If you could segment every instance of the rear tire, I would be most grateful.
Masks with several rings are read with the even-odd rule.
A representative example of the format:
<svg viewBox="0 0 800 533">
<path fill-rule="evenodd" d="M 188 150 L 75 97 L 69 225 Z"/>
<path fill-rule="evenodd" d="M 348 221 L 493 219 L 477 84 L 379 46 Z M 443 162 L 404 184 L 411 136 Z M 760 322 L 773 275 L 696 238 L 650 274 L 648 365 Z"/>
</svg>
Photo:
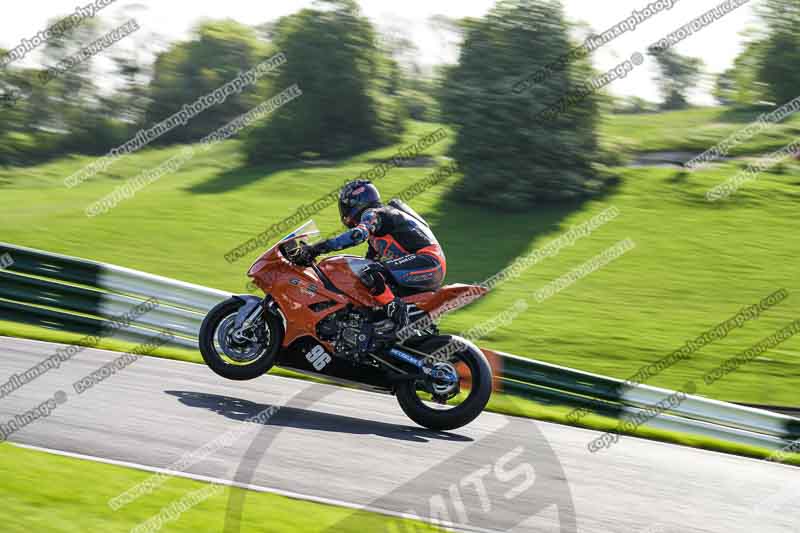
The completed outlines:
<svg viewBox="0 0 800 533">
<path fill-rule="evenodd" d="M 244 304 L 242 300 L 235 298 L 230 298 L 214 307 L 205 318 L 200 329 L 199 338 L 200 351 L 204 361 L 211 370 L 222 377 L 233 380 L 250 380 L 261 376 L 268 372 L 274 363 L 284 335 L 283 326 L 279 318 L 270 312 L 264 312 L 264 322 L 268 332 L 268 341 L 256 359 L 249 363 L 241 364 L 233 364 L 225 359 L 218 349 L 215 343 L 215 335 L 219 334 L 218 329 L 231 315 L 235 315 Z"/>
<path fill-rule="evenodd" d="M 401 382 L 396 391 L 397 399 L 403 411 L 411 420 L 424 427 L 439 431 L 456 429 L 469 423 L 482 413 L 491 395 L 493 378 L 491 367 L 482 352 L 471 343 L 463 341 L 468 346 L 458 353 L 460 357 L 470 368 L 472 375 L 471 393 L 464 402 L 450 409 L 445 410 L 435 409 L 425 404 L 417 394 L 416 382 L 411 381 Z M 456 337 L 445 335 L 428 338 L 417 345 L 408 345 L 416 350 L 428 354 L 447 344 Z"/>
</svg>

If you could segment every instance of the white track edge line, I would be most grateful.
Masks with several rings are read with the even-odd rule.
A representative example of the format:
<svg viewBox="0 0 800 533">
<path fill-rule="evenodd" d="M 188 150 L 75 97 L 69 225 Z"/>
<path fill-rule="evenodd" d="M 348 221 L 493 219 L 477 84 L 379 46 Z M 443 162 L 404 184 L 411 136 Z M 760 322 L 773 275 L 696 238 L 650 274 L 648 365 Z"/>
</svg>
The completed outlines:
<svg viewBox="0 0 800 533">
<path fill-rule="evenodd" d="M 439 527 L 443 527 L 456 531 L 463 531 L 479 533 L 498 533 L 497 530 L 490 530 L 433 519 L 427 519 L 396 511 L 329 498 L 304 494 L 277 488 L 244 483 L 208 476 L 183 472 L 140 464 L 48 448 L 39 446 L 7 441 L 10 445 L 17 447 L 72 458 L 91 461 L 95 462 L 184 478 L 257 492 L 268 493 L 283 496 L 288 498 L 350 509 L 357 511 L 364 511 L 402 519 L 415 520 Z"/>
</svg>

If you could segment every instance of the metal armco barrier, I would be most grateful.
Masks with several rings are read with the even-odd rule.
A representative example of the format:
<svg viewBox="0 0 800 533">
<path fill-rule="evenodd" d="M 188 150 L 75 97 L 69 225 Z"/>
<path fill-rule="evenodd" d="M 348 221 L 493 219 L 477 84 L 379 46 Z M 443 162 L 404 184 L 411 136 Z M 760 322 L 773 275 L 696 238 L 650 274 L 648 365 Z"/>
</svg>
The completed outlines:
<svg viewBox="0 0 800 533">
<path fill-rule="evenodd" d="M 176 345 L 196 349 L 199 327 L 207 311 L 218 303 L 230 297 L 229 293 L 116 266 L 0 243 L 0 257 L 8 253 L 13 262 L 0 272 L 0 319 L 15 321 L 78 333 L 95 334 L 107 326 L 109 320 L 124 314 L 148 299 L 156 298 L 160 305 L 132 320 L 132 325 L 115 333 L 114 338 L 138 341 L 151 337 L 162 329 L 176 335 Z M 630 385 L 620 380 L 491 350 L 484 350 L 498 375 L 497 386 L 508 394 L 528 398 L 541 403 L 582 409 L 621 420 L 630 416 L 647 414 L 647 410 L 671 395 L 673 391 L 640 384 Z M 782 448 L 800 437 L 800 419 L 754 408 L 688 395 L 683 401 L 659 415 L 647 419 L 643 426 L 711 437 L 726 441 L 775 449 Z"/>
<path fill-rule="evenodd" d="M 105 317 L 121 316 L 143 302 L 132 297 L 97 291 L 55 282 L 0 272 L 0 298 L 37 305 L 54 307 L 63 310 Z M 191 337 L 197 338 L 204 315 L 200 313 L 161 305 L 136 319 L 137 324 L 162 329 Z"/>
<path fill-rule="evenodd" d="M 502 361 L 502 387 L 511 393 L 572 407 L 585 409 L 620 419 L 624 413 L 637 414 L 672 395 L 675 391 L 639 384 L 628 384 L 624 381 L 496 351 Z M 789 444 L 800 436 L 800 419 L 760 409 L 733 404 L 687 394 L 685 400 L 644 424 L 644 426 L 671 430 L 677 430 L 676 424 L 681 423 L 684 432 L 713 437 L 749 445 L 759 442 L 761 446 L 777 449 Z"/>
<path fill-rule="evenodd" d="M 169 346 L 196 349 L 200 326 L 208 310 L 229 297 L 229 293 L 125 268 L 4 243 L 0 243 L 0 257 L 8 254 L 12 262 L 0 271 L 0 315 L 0 319 L 10 320 L 86 334 L 96 334 L 108 329 L 108 321 L 125 315 L 137 306 L 152 298 L 157 299 L 157 306 L 145 313 L 131 317 L 131 326 L 116 332 L 113 337 L 141 343 L 163 331 L 174 333 L 175 339 L 165 344 Z"/>
<path fill-rule="evenodd" d="M 219 302 L 229 297 L 229 293 L 113 265 L 107 264 L 0 243 L 0 256 L 7 252 L 15 262 L 5 270 L 55 280 L 80 284 L 88 287 L 146 298 L 157 297 L 161 303 L 204 313 Z"/>
<path fill-rule="evenodd" d="M 0 319 L 27 324 L 49 329 L 74 333 L 86 336 L 104 336 L 109 339 L 126 341 L 132 343 L 143 344 L 153 340 L 160 332 L 141 328 L 132 325 L 125 328 L 115 330 L 111 328 L 109 321 L 77 315 L 60 312 L 33 306 L 0 300 Z M 188 339 L 177 336 L 171 341 L 164 344 L 169 346 L 192 349 L 196 347 L 197 343 Z"/>
</svg>

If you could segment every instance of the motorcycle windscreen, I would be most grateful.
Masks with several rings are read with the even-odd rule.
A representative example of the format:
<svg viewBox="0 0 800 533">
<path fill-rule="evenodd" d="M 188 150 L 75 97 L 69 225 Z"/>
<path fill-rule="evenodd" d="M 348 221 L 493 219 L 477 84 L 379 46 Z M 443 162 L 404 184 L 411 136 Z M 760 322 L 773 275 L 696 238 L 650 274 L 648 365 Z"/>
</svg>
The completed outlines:
<svg viewBox="0 0 800 533">
<path fill-rule="evenodd" d="M 312 243 L 317 239 L 318 239 L 321 232 L 313 219 L 308 221 L 281 239 L 279 242 L 282 242 L 298 238 L 302 238 L 308 243 Z"/>
</svg>

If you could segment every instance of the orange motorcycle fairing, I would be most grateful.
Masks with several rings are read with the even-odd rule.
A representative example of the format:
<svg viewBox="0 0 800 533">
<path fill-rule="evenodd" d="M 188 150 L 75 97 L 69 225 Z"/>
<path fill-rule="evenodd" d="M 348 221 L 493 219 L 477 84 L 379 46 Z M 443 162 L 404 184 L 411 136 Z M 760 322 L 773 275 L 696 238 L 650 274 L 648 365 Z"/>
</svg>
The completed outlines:
<svg viewBox="0 0 800 533">
<path fill-rule="evenodd" d="M 282 346 L 287 347 L 301 337 L 311 336 L 333 352 L 333 346 L 317 337 L 317 325 L 321 320 L 351 304 L 358 307 L 379 307 L 380 305 L 360 280 L 359 272 L 372 261 L 355 256 L 342 255 L 326 258 L 314 266 L 300 266 L 292 263 L 282 255 L 279 246 L 275 246 L 257 259 L 248 271 L 248 275 L 253 278 L 254 284 L 273 298 L 283 313 L 286 321 Z M 475 285 L 456 284 L 446 286 L 436 291 L 425 292 L 404 297 L 404 301 L 415 304 L 422 310 L 435 315 L 459 308 L 484 295 L 489 289 Z"/>
<path fill-rule="evenodd" d="M 342 292 L 328 288 L 313 268 L 294 265 L 280 255 L 274 248 L 261 256 L 247 274 L 252 277 L 255 284 L 275 301 L 285 318 L 285 331 L 282 347 L 286 348 L 299 338 L 306 336 L 312 336 L 332 352 L 333 346 L 316 338 L 316 325 L 327 316 L 338 311 L 351 302 L 350 298 Z"/>
<path fill-rule="evenodd" d="M 256 286 L 272 297 L 283 313 L 286 320 L 285 333 L 282 345 L 285 349 L 300 337 L 309 336 L 313 337 L 333 353 L 333 345 L 317 338 L 317 324 L 326 317 L 342 309 L 349 303 L 355 306 L 374 307 L 379 305 L 360 280 L 358 273 L 370 261 L 354 256 L 336 256 L 320 261 L 316 267 L 307 267 L 295 265 L 282 256 L 277 246 L 258 258 L 248 272 Z"/>
<path fill-rule="evenodd" d="M 326 258 L 317 265 L 319 269 L 337 289 L 350 296 L 355 303 L 361 306 L 370 307 L 380 306 L 368 289 L 361 281 L 359 274 L 363 268 L 373 262 L 357 256 L 345 255 L 340 255 Z"/>
<path fill-rule="evenodd" d="M 402 299 L 409 303 L 413 303 L 422 310 L 434 316 L 436 316 L 465 306 L 489 292 L 489 289 L 478 285 L 458 284 L 451 284 L 443 287 L 436 291 L 431 291 L 415 294 Z"/>
</svg>

